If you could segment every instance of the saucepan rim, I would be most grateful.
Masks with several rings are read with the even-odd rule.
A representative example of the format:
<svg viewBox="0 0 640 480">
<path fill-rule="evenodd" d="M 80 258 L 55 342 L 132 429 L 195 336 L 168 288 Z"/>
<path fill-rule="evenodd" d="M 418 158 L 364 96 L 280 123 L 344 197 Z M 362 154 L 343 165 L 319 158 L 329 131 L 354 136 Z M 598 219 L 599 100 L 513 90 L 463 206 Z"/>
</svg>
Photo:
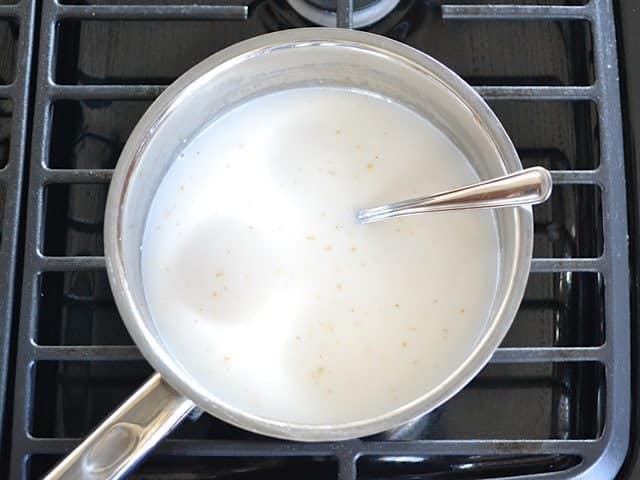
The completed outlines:
<svg viewBox="0 0 640 480">
<path fill-rule="evenodd" d="M 182 95 L 197 95 L 199 81 L 221 69 L 231 68 L 258 55 L 268 55 L 270 51 L 309 46 L 340 46 L 368 50 L 406 64 L 439 81 L 471 111 L 496 147 L 505 170 L 510 172 L 522 169 L 516 150 L 504 129 L 490 108 L 476 92 L 454 72 L 429 56 L 408 46 L 387 38 L 364 32 L 323 27 L 282 31 L 259 36 L 232 46 L 208 58 L 188 71 L 162 93 L 146 112 L 130 136 L 120 157 L 111 182 L 105 214 L 104 242 L 107 271 L 114 298 L 127 329 L 143 355 L 171 386 L 198 406 L 216 417 L 247 430 L 278 438 L 307 441 L 338 440 L 360 437 L 388 430 L 439 406 L 463 388 L 490 359 L 509 329 L 521 302 L 529 273 L 533 243 L 533 220 L 531 207 L 517 207 L 513 209 L 515 232 L 513 244 L 515 259 L 506 291 L 497 293 L 503 299 L 485 334 L 458 369 L 436 388 L 410 403 L 374 418 L 333 425 L 294 424 L 257 417 L 213 398 L 182 374 L 180 369 L 144 321 L 143 313 L 132 297 L 123 257 L 123 235 L 122 214 L 127 201 L 132 176 L 145 158 L 145 147 L 163 121 L 178 105 Z"/>
</svg>

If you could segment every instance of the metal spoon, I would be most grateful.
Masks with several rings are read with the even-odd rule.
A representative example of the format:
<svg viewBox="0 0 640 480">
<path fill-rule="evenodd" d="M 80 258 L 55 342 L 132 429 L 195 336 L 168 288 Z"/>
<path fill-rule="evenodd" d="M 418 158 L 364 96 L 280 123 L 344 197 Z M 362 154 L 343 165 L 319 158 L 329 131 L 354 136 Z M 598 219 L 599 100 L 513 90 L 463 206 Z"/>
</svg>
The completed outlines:
<svg viewBox="0 0 640 480">
<path fill-rule="evenodd" d="M 546 201 L 552 193 L 552 179 L 549 171 L 542 167 L 532 167 L 518 172 L 490 180 L 424 197 L 407 200 L 362 210 L 357 213 L 357 218 L 360 223 L 370 223 L 394 217 L 420 214 L 430 212 L 465 209 L 488 208 L 497 208 L 537 204 Z"/>
</svg>

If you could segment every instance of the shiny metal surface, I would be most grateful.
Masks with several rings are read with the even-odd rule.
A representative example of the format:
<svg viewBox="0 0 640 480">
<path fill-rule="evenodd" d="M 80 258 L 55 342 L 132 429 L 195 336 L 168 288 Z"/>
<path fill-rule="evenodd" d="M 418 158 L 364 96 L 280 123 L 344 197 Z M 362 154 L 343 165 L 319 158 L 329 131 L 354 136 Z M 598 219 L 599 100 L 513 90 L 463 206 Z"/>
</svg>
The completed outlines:
<svg viewBox="0 0 640 480">
<path fill-rule="evenodd" d="M 393 10 L 398 4 L 400 0 L 377 0 L 375 1 L 355 1 L 353 6 L 351 27 L 356 28 L 363 28 L 373 24 L 383 18 Z M 287 0 L 290 6 L 300 15 L 310 21 L 320 26 L 333 27 L 337 25 L 338 19 L 336 8 L 329 8 L 330 1 L 324 0 Z"/>
<path fill-rule="evenodd" d="M 113 413 L 67 457 L 45 476 L 45 480 L 82 479 L 105 479 L 113 480 L 123 478 L 131 468 L 188 414 L 194 406 L 192 402 L 177 392 L 165 382 L 159 374 L 155 374 L 145 384 Z"/>
<path fill-rule="evenodd" d="M 482 339 L 456 373 L 436 389 L 411 403 L 377 418 L 339 425 L 295 425 L 257 417 L 222 403 L 200 385 L 180 366 L 156 331 L 145 301 L 140 268 L 140 248 L 147 212 L 155 191 L 183 144 L 220 113 L 253 97 L 286 88 L 323 85 L 367 90 L 407 106 L 434 122 L 471 158 L 480 177 L 489 179 L 522 169 L 510 140 L 485 102 L 463 81 L 447 68 L 424 54 L 389 39 L 361 32 L 332 29 L 301 29 L 273 33 L 237 44 L 211 57 L 190 70 L 165 91 L 145 114 L 134 130 L 122 153 L 111 184 L 105 219 L 105 248 L 107 268 L 115 300 L 130 333 L 144 355 L 169 383 L 209 413 L 240 427 L 263 434 L 295 440 L 323 440 L 352 438 L 382 431 L 406 421 L 440 404 L 465 385 L 488 360 L 508 329 L 519 304 L 528 275 L 533 237 L 531 210 L 527 207 L 496 211 L 502 254 L 498 290 L 501 296 L 495 299 L 490 322 Z"/>
<path fill-rule="evenodd" d="M 122 152 L 111 183 L 105 216 L 105 254 L 107 270 L 115 301 L 130 334 L 147 360 L 175 390 L 212 415 L 249 431 L 280 438 L 304 441 L 337 440 L 354 438 L 388 430 L 437 407 L 465 386 L 488 361 L 510 327 L 523 295 L 530 267 L 533 241 L 532 211 L 528 206 L 496 211 L 501 253 L 497 293 L 491 308 L 491 319 L 477 344 L 457 370 L 438 387 L 402 407 L 375 418 L 337 425 L 292 424 L 255 416 L 220 401 L 194 379 L 179 363 L 156 330 L 146 303 L 141 274 L 140 249 L 147 213 L 155 191 L 185 143 L 215 118 L 234 106 L 257 96 L 284 89 L 320 85 L 368 91 L 409 107 L 435 124 L 471 159 L 480 178 L 490 179 L 523 169 L 511 142 L 495 116 L 478 94 L 454 73 L 425 54 L 390 39 L 362 32 L 324 28 L 283 31 L 253 38 L 215 54 L 185 73 L 156 100 L 136 126 Z M 166 428 L 157 430 L 167 433 L 178 418 L 168 415 Z M 108 429 L 102 426 L 92 436 L 95 440 Z"/>
<path fill-rule="evenodd" d="M 552 180 L 550 172 L 542 167 L 532 167 L 525 170 L 494 179 L 427 196 L 360 210 L 356 216 L 360 223 L 370 223 L 401 216 L 408 216 L 431 212 L 483 208 L 498 208 L 538 204 L 544 202 L 550 197 L 552 190 Z"/>
</svg>

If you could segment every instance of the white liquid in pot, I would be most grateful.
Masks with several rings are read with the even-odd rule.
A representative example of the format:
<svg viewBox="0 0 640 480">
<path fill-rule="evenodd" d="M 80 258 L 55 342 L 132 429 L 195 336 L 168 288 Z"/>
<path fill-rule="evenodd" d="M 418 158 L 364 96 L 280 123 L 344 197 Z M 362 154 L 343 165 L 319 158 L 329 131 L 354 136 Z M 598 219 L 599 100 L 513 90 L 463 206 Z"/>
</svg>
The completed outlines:
<svg viewBox="0 0 640 480">
<path fill-rule="evenodd" d="M 478 181 L 466 157 L 435 126 L 406 108 L 366 94 L 338 89 L 309 88 L 292 90 L 255 99 L 218 119 L 186 146 L 157 191 L 146 226 L 142 262 L 145 291 L 157 329 L 179 362 L 215 398 L 252 414 L 276 420 L 308 424 L 331 424 L 355 421 L 381 415 L 422 396 L 447 378 L 466 358 L 486 326 L 495 291 L 499 258 L 497 229 L 492 211 L 436 213 L 359 226 L 354 220 L 357 209 L 414 197 Z"/>
</svg>

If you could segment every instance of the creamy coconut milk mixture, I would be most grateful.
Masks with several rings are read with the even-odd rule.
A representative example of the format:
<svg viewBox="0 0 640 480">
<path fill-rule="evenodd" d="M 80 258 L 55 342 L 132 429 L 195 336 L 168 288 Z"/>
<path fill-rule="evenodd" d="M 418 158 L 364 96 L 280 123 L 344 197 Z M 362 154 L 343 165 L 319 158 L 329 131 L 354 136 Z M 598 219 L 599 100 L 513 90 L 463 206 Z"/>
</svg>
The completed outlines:
<svg viewBox="0 0 640 480">
<path fill-rule="evenodd" d="M 211 123 L 183 149 L 156 193 L 146 226 L 142 263 L 145 292 L 156 327 L 175 357 L 212 396 L 252 414 L 271 419 L 304 424 L 344 423 L 377 416 L 410 402 L 437 386 L 465 360 L 486 324 L 496 285 L 499 246 L 495 219 L 491 211 L 435 213 L 359 226 L 355 220 L 357 209 L 420 196 L 479 180 L 466 158 L 433 124 L 404 107 L 361 92 L 317 87 L 291 90 L 254 99 Z"/>
</svg>

